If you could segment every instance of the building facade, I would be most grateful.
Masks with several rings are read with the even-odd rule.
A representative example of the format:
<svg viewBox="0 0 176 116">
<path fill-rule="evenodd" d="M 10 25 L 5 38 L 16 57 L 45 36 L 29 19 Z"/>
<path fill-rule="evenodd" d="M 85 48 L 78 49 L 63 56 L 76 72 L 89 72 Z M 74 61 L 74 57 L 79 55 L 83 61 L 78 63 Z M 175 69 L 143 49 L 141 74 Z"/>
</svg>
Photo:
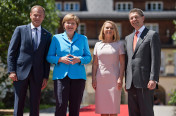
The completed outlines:
<svg viewBox="0 0 176 116">
<path fill-rule="evenodd" d="M 61 21 L 64 16 L 68 13 L 72 13 L 76 15 L 80 18 L 80 24 L 78 28 L 78 32 L 87 36 L 89 41 L 89 45 L 93 48 L 98 39 L 99 32 L 101 27 L 106 20 L 110 20 L 114 21 L 117 25 L 121 40 L 125 40 L 123 39 L 135 29 L 131 26 L 129 22 L 128 15 L 129 11 L 133 8 L 139 8 L 144 11 L 145 19 L 145 26 L 148 28 L 158 32 L 159 33 L 162 46 L 161 59 L 162 59 L 161 64 L 160 78 L 159 87 L 162 89 L 157 90 L 156 93 L 157 97 L 160 97 L 162 103 L 166 105 L 169 99 L 168 94 L 172 92 L 176 87 L 176 42 L 172 38 L 173 33 L 176 31 L 175 25 L 173 24 L 173 20 L 176 20 L 176 1 L 174 0 L 136 0 L 56 0 L 56 7 L 61 11 L 61 15 L 58 16 L 61 17 Z M 64 31 L 62 26 L 58 28 L 58 34 Z M 93 94 L 92 90 L 86 90 Z"/>
</svg>

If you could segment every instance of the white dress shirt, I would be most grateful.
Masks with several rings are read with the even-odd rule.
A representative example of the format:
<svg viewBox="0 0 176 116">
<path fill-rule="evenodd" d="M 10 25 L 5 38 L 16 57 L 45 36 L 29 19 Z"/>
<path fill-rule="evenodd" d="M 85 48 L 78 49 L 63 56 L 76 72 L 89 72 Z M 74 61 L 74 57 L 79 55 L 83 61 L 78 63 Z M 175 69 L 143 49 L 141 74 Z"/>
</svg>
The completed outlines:
<svg viewBox="0 0 176 116">
<path fill-rule="evenodd" d="M 138 31 L 140 32 L 137 34 L 137 41 L 138 41 L 141 34 L 145 28 L 144 24 Z M 136 29 L 135 32 L 136 34 Z"/>
<path fill-rule="evenodd" d="M 41 26 L 37 27 L 36 27 L 31 23 L 32 37 L 33 38 L 34 38 L 36 33 L 34 28 L 37 28 L 38 39 L 37 48 L 39 46 L 41 39 Z"/>
</svg>

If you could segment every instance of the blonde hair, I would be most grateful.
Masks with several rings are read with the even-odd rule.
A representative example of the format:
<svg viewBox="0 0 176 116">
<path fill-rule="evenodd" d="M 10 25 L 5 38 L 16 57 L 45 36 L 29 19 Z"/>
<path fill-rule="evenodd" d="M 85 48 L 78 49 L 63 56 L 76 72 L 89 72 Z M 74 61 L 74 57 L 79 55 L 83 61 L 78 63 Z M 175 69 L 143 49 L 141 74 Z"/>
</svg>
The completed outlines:
<svg viewBox="0 0 176 116">
<path fill-rule="evenodd" d="M 120 38 L 118 30 L 116 25 L 113 21 L 109 21 L 109 19 L 107 22 L 106 20 L 101 28 L 101 30 L 99 36 L 99 40 L 100 40 L 104 41 L 105 39 L 104 32 L 104 28 L 106 23 L 110 23 L 114 29 L 113 32 L 114 30 L 113 41 L 117 41 L 121 39 Z"/>
<path fill-rule="evenodd" d="M 66 15 L 65 15 L 62 21 L 62 26 L 64 26 L 64 23 L 67 21 L 72 20 L 72 19 L 76 22 L 77 26 L 77 28 L 80 22 L 79 18 L 75 15 L 71 13 L 70 13 Z"/>
</svg>

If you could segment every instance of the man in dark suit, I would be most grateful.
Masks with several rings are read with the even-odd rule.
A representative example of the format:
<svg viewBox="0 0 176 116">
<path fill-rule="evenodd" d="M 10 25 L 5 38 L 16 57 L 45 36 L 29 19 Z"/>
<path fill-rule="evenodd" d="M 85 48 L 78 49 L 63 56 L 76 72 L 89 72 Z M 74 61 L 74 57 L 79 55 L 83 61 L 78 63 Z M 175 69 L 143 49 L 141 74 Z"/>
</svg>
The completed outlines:
<svg viewBox="0 0 176 116">
<path fill-rule="evenodd" d="M 130 11 L 129 16 L 129 20 L 131 24 L 135 29 L 135 30 L 136 31 L 129 35 L 125 38 L 126 60 L 125 80 L 126 84 L 126 89 L 128 93 L 128 98 L 129 116 L 154 116 L 153 106 L 154 90 L 156 87 L 157 82 L 159 81 L 160 61 L 160 52 L 161 52 L 159 35 L 154 31 L 150 30 L 148 30 L 144 25 L 144 15 L 142 10 L 140 9 L 135 8 Z"/>
<path fill-rule="evenodd" d="M 45 88 L 47 84 L 47 82 L 49 75 L 50 64 L 46 61 L 46 58 L 49 47 L 51 40 L 51 35 L 48 31 L 41 27 L 41 23 L 43 22 L 45 15 L 45 9 L 42 7 L 38 5 L 31 7 L 30 17 L 31 21 L 31 23 L 27 25 L 18 26 L 15 30 L 12 36 L 9 47 L 8 52 L 8 57 L 7 59 L 9 76 L 13 81 L 15 98 L 14 105 L 14 116 L 23 116 L 23 114 L 24 104 L 28 87 L 29 87 L 30 99 L 30 116 L 39 116 L 39 109 L 41 90 Z"/>
</svg>

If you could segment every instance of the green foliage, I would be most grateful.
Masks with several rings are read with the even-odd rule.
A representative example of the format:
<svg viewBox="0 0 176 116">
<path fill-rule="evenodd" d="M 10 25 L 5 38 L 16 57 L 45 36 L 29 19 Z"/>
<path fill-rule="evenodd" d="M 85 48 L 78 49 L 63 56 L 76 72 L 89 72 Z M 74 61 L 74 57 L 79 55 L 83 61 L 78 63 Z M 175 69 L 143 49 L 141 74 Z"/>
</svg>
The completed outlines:
<svg viewBox="0 0 176 116">
<path fill-rule="evenodd" d="M 40 107 L 39 105 L 40 110 L 46 109 L 49 108 L 56 106 L 54 105 L 44 104 L 40 104 Z M 26 107 L 24 107 L 24 112 L 27 113 L 25 112 L 30 112 L 30 109 Z M 8 114 L 7 116 L 9 116 Z M 0 116 L 1 116 L 1 115 L 0 114 Z"/>
<path fill-rule="evenodd" d="M 40 106 L 40 110 L 43 109 L 51 108 L 52 107 L 56 105 L 54 105 L 42 104 Z"/>
<path fill-rule="evenodd" d="M 52 79 L 52 77 L 53 71 L 50 71 L 50 73 L 47 85 L 45 89 L 43 91 L 42 89 L 41 95 L 41 99 L 40 103 L 44 105 L 44 104 L 51 105 L 55 105 L 54 90 L 54 83 Z"/>
<path fill-rule="evenodd" d="M 0 109 L 8 108 L 12 108 L 12 102 L 14 98 L 13 94 L 12 83 L 11 85 L 11 80 L 9 79 L 7 74 L 4 74 L 0 79 Z"/>
<path fill-rule="evenodd" d="M 122 87 L 121 98 L 121 104 L 125 104 L 125 91 Z"/>
<path fill-rule="evenodd" d="M 0 79 L 0 100 L 6 97 L 6 95 L 8 92 L 12 92 L 12 87 L 11 80 L 9 79 L 7 74 L 4 74 Z"/>
<path fill-rule="evenodd" d="M 173 93 L 168 96 L 171 96 L 170 101 L 167 103 L 171 105 L 176 105 L 176 90 L 174 91 L 173 92 Z"/>
<path fill-rule="evenodd" d="M 30 23 L 30 10 L 32 6 L 36 5 L 40 5 L 44 7 L 46 12 L 44 13 L 46 14 L 45 19 L 42 24 L 42 26 L 52 33 L 53 34 L 54 34 L 59 25 L 59 21 L 58 12 L 55 8 L 55 0 L 0 0 L 0 33 L 0 56 L 3 63 L 6 64 L 6 60 L 8 45 L 15 28 L 20 25 L 24 25 Z"/>
<path fill-rule="evenodd" d="M 170 104 L 174 105 L 172 104 L 176 105 L 176 89 L 171 95 L 170 93 L 171 98 L 169 102 L 167 103 Z M 176 40 L 176 32 L 174 32 L 173 36 L 172 34 L 172 38 L 175 42 Z M 176 28 L 176 20 L 173 21 L 173 22 L 175 25 L 175 30 Z"/>
<path fill-rule="evenodd" d="M 172 38 L 175 42 L 176 40 L 176 32 L 174 32 L 173 36 L 172 34 Z M 173 21 L 173 22 L 175 25 L 175 30 L 176 28 L 176 20 Z"/>
<path fill-rule="evenodd" d="M 20 25 L 25 25 L 30 23 L 31 22 L 30 17 L 30 10 L 32 6 L 36 5 L 40 5 L 44 7 L 45 9 L 45 19 L 42 24 L 42 28 L 43 27 L 53 34 L 55 34 L 55 30 L 59 27 L 59 16 L 58 18 L 59 11 L 55 9 L 55 0 L 0 0 L 0 52 L 0 63 L 7 64 L 6 60 L 7 58 L 7 52 L 10 40 L 13 33 L 16 27 Z M 0 89 L 3 89 L 3 90 L 0 90 L 0 95 L 5 92 L 4 91 L 4 87 L 6 91 L 7 90 L 4 98 L 0 98 L 0 108 L 5 107 L 5 108 L 9 108 L 9 104 L 10 106 L 14 106 L 12 104 L 13 100 L 10 98 L 13 98 L 12 86 L 11 81 L 9 86 L 9 79 L 7 74 L 5 73 L 7 72 L 2 72 L 0 73 L 4 75 L 1 77 L 0 78 Z M 5 84 L 5 88 L 4 86 Z"/>
<path fill-rule="evenodd" d="M 40 104 L 46 104 L 51 105 L 55 105 L 55 100 L 54 93 L 54 89 L 49 89 L 47 88 L 43 90 L 41 94 L 41 97 Z"/>
</svg>

